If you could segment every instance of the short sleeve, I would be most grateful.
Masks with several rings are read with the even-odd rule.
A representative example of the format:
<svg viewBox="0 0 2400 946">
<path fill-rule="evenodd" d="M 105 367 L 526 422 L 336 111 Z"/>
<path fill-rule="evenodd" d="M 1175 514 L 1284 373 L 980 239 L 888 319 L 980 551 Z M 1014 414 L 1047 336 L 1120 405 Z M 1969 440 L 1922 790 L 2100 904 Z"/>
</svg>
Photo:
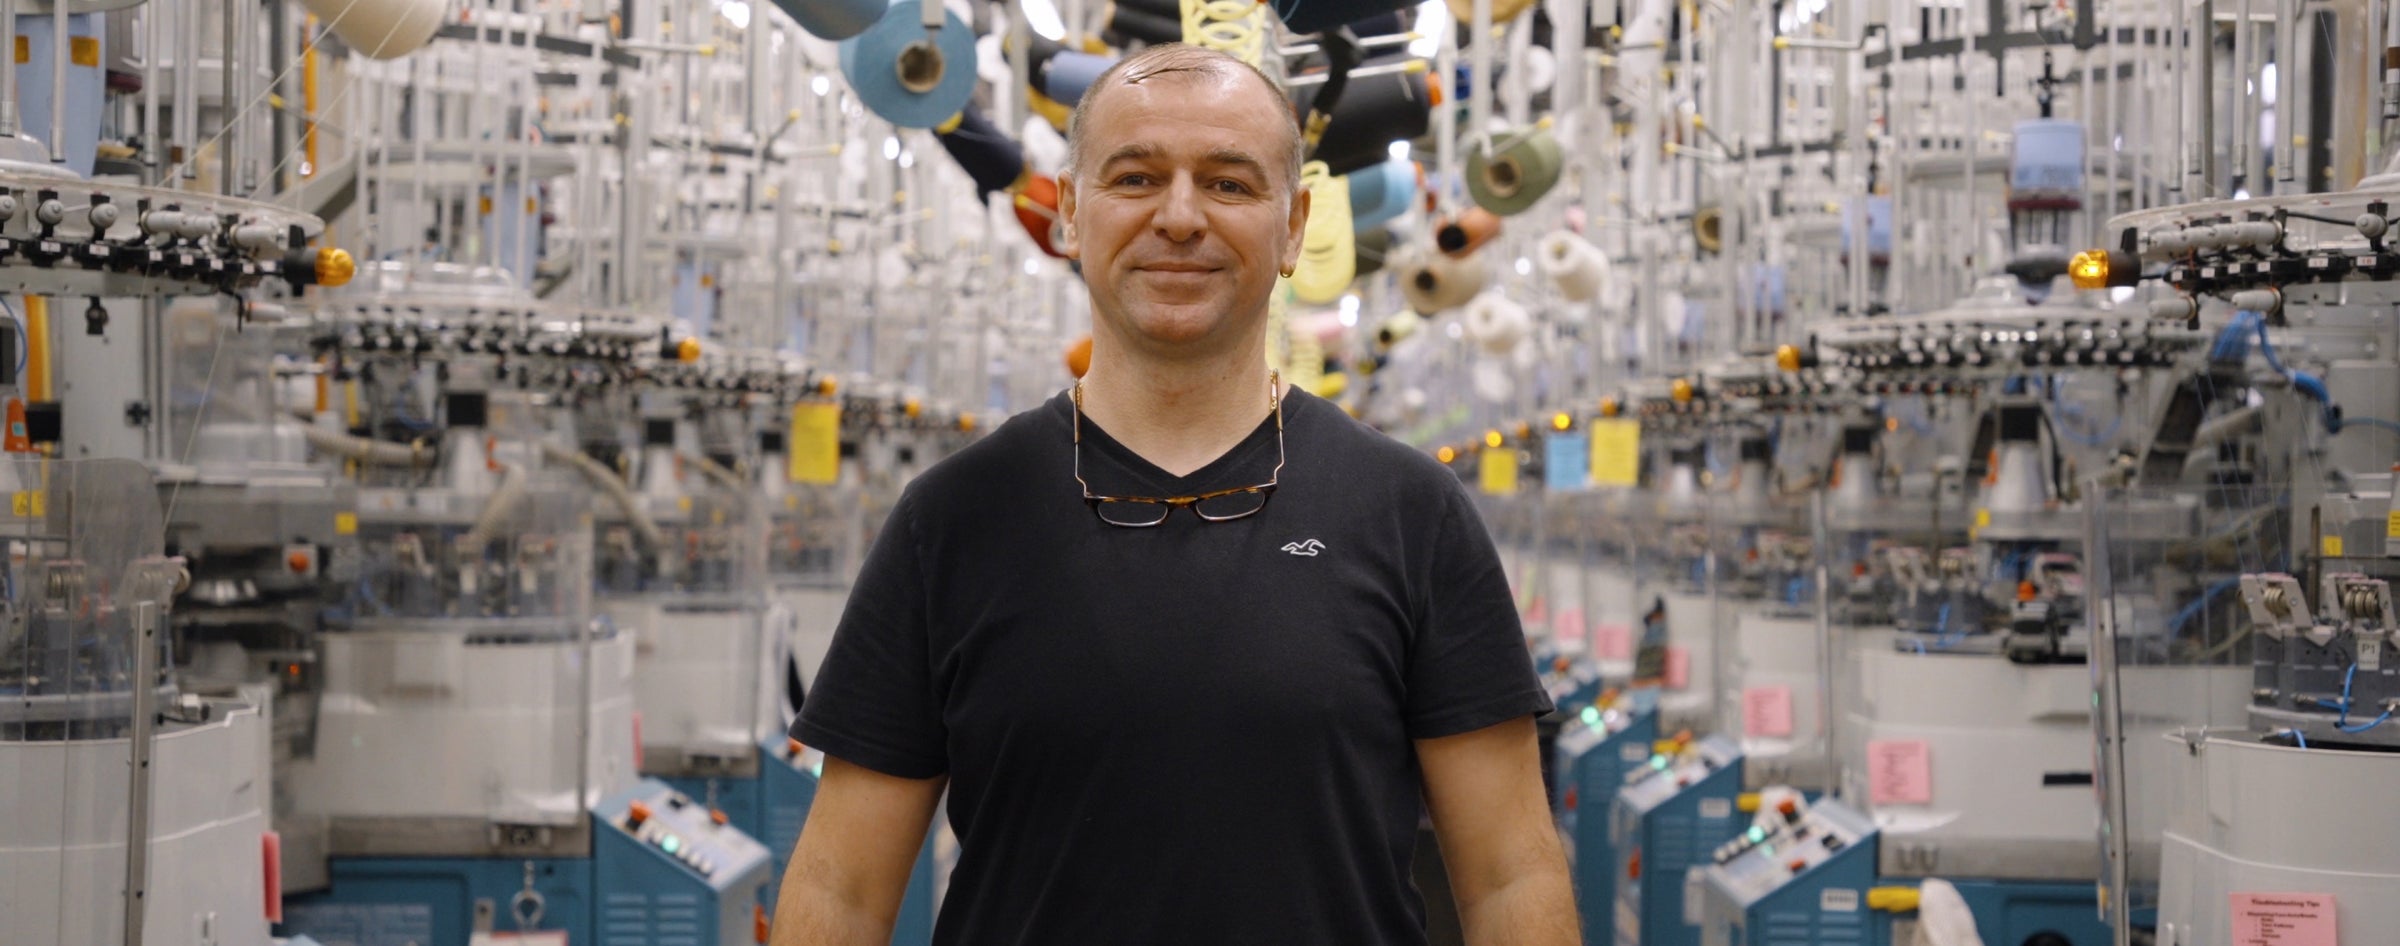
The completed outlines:
<svg viewBox="0 0 2400 946">
<path fill-rule="evenodd" d="M 1418 623 L 1407 669 L 1406 723 L 1410 739 L 1428 739 L 1470 732 L 1523 716 L 1547 714 L 1554 706 L 1534 672 L 1519 616 L 1496 550 L 1480 518 L 1460 488 L 1448 489 L 1425 574 Z"/>
<path fill-rule="evenodd" d="M 933 688 L 929 646 L 928 586 L 915 538 L 913 506 L 905 495 L 869 552 L 849 596 L 826 657 L 791 732 L 791 736 L 834 757 L 893 777 L 923 779 L 948 772 L 945 728 Z"/>
</svg>

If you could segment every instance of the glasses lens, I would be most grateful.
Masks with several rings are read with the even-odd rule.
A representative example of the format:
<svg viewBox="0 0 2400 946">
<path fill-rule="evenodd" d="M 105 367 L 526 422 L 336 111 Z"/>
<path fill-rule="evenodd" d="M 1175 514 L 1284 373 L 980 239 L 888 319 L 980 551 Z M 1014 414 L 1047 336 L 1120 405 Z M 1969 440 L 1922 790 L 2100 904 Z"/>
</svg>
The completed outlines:
<svg viewBox="0 0 2400 946">
<path fill-rule="evenodd" d="M 1204 499 L 1195 504 L 1196 511 L 1202 518 L 1213 521 L 1222 521 L 1246 517 L 1258 513 L 1266 503 L 1269 494 L 1265 489 L 1233 493 Z"/>
<path fill-rule="evenodd" d="M 1146 527 L 1158 525 L 1174 510 L 1172 506 L 1162 503 L 1104 501 L 1096 504 L 1096 511 L 1102 520 L 1112 525 L 1127 527 Z"/>
</svg>

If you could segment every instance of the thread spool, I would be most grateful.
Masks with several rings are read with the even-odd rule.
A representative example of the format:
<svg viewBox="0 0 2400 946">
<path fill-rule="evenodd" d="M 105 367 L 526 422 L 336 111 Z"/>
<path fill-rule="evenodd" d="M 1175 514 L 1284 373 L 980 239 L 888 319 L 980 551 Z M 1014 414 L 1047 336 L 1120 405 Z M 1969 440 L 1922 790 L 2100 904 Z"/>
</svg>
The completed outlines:
<svg viewBox="0 0 2400 946">
<path fill-rule="evenodd" d="M 1462 306 L 1482 291 L 1489 279 L 1488 268 L 1480 258 L 1461 259 L 1438 253 L 1426 252 L 1422 247 L 1412 246 L 1402 251 L 1393 264 L 1403 294 L 1411 308 L 1421 314 L 1431 316 Z"/>
<path fill-rule="evenodd" d="M 1155 12 L 1121 2 L 1111 5 L 1108 16 L 1105 39 L 1112 45 L 1122 47 L 1134 41 L 1152 45 L 1182 41 L 1182 26 L 1179 12 Z"/>
<path fill-rule="evenodd" d="M 1435 243 L 1442 253 L 1452 257 L 1462 258 L 1469 256 L 1496 236 L 1501 231 L 1501 217 L 1480 207 L 1467 209 L 1456 216 L 1440 223 L 1435 228 Z"/>
<path fill-rule="evenodd" d="M 1889 196 L 1870 195 L 1850 198 L 1854 201 L 1864 200 L 1863 213 L 1855 203 L 1845 209 L 1842 219 L 1841 246 L 1845 257 L 1852 252 L 1855 241 L 1855 218 L 1863 215 L 1867 233 L 1866 242 L 1871 263 L 1888 260 L 1892 245 L 1892 206 Z"/>
<path fill-rule="evenodd" d="M 1079 380 L 1083 378 L 1088 371 L 1092 355 L 1093 337 L 1089 334 L 1085 334 L 1069 344 L 1063 353 L 1062 358 L 1064 366 L 1072 377 Z"/>
<path fill-rule="evenodd" d="M 1701 208 L 1695 212 L 1690 224 L 1696 247 L 1703 252 L 1713 254 L 1722 252 L 1722 211 L 1720 207 L 1710 206 Z"/>
<path fill-rule="evenodd" d="M 1044 92 L 1053 100 L 1071 107 L 1078 103 L 1083 94 L 1102 73 L 1116 62 L 1117 58 L 1070 51 L 1062 51 L 1051 58 L 1044 73 Z"/>
<path fill-rule="evenodd" d="M 1346 175 L 1389 160 L 1389 143 L 1396 140 L 1413 140 L 1424 136 L 1429 126 L 1431 106 L 1438 104 L 1424 73 L 1399 73 L 1353 76 L 1347 82 L 1313 158 L 1325 161 L 1333 173 Z M 1321 85 L 1298 88 L 1294 97 L 1296 114 L 1306 114 Z M 1399 63 L 1410 57 L 1404 56 L 1375 58 L 1362 64 L 1361 68 Z"/>
<path fill-rule="evenodd" d="M 1354 228 L 1362 231 L 1376 229 L 1405 212 L 1417 194 L 1417 172 L 1413 163 L 1405 161 L 1386 161 L 1345 175 L 1349 188 L 1349 198 Z"/>
<path fill-rule="evenodd" d="M 2085 126 L 2080 122 L 2055 119 L 2034 119 L 2017 122 L 2012 150 L 2008 207 L 2012 210 L 2080 210 L 2085 170 L 2086 148 Z"/>
<path fill-rule="evenodd" d="M 902 128 L 932 128 L 960 112 L 971 97 L 975 83 L 975 34 L 953 13 L 942 11 L 942 28 L 929 31 L 921 19 L 918 0 L 899 0 L 867 31 L 843 41 L 838 48 L 841 69 L 863 105 L 883 120 Z"/>
<path fill-rule="evenodd" d="M 1298 34 L 1314 33 L 1344 25 L 1352 25 L 1357 36 L 1386 35 L 1400 31 L 1394 13 L 1416 5 L 1408 0 L 1275 0 L 1276 14 L 1282 18 L 1290 32 Z"/>
<path fill-rule="evenodd" d="M 1532 0 L 1493 0 L 1491 7 L 1491 22 L 1496 25 L 1509 21 L 1520 15 L 1532 6 Z M 1445 0 L 1447 8 L 1460 23 L 1472 23 L 1474 19 L 1472 0 Z"/>
<path fill-rule="evenodd" d="M 1038 89 L 1028 87 L 1026 91 L 1028 108 L 1031 112 L 1051 125 L 1054 130 L 1062 134 L 1067 130 L 1072 110 L 1041 93 Z"/>
<path fill-rule="evenodd" d="M 1470 197 L 1477 206 L 1503 216 L 1520 213 L 1528 209 L 1549 193 L 1559 179 L 1563 163 L 1560 145 L 1547 128 L 1536 126 L 1511 135 L 1488 154 L 1480 148 L 1471 149 L 1466 162 L 1466 181 Z"/>
<path fill-rule="evenodd" d="M 1348 198 L 1348 183 L 1343 179 L 1328 175 L 1320 162 L 1311 161 L 1304 164 L 1301 184 L 1311 194 L 1311 204 L 1303 235 L 1300 259 L 1290 281 L 1296 299 L 1317 306 L 1338 300 L 1356 277 L 1355 235 Z"/>
<path fill-rule="evenodd" d="M 943 146 L 975 182 L 980 197 L 1011 187 L 1026 173 L 1027 163 L 1022 149 L 993 125 L 977 108 L 970 104 L 961 114 L 935 131 Z"/>
<path fill-rule="evenodd" d="M 1064 237 L 1058 212 L 1059 192 L 1055 179 L 1045 176 L 1028 174 L 1017 189 L 1014 204 L 1016 217 L 1027 233 L 1045 254 L 1058 258 L 1065 258 L 1065 254 L 1058 248 Z"/>
<path fill-rule="evenodd" d="M 1374 341 L 1378 351 L 1387 350 L 1415 335 L 1424 326 L 1424 319 L 1412 310 L 1405 309 L 1385 318 L 1376 328 Z"/>
<path fill-rule="evenodd" d="M 1532 332 L 1532 318 L 1524 308 L 1497 291 L 1491 291 L 1476 296 L 1465 305 L 1461 318 L 1466 337 L 1488 354 L 1503 355 L 1513 352 Z"/>
<path fill-rule="evenodd" d="M 1609 263 L 1607 257 L 1596 248 L 1572 233 L 1561 230 L 1546 235 L 1539 243 L 1537 255 L 1537 268 L 1559 291 L 1562 297 L 1570 301 L 1585 302 L 1596 298 L 1609 280 Z"/>
<path fill-rule="evenodd" d="M 302 0 L 304 6 L 348 45 L 371 59 L 392 59 L 411 53 L 427 44 L 447 18 L 449 0 Z M 877 9 L 866 18 L 870 24 L 881 11 L 881 0 L 854 0 L 861 3 L 873 3 Z"/>
</svg>

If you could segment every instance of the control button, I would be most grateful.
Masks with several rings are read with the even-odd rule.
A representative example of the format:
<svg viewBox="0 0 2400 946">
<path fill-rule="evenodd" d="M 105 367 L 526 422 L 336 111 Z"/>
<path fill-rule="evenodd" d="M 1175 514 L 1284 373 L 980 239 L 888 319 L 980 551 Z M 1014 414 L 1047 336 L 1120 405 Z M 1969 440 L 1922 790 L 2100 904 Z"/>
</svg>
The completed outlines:
<svg viewBox="0 0 2400 946">
<path fill-rule="evenodd" d="M 637 829 L 649 820 L 652 813 L 650 807 L 643 801 L 633 801 L 629 805 L 626 817 L 626 826 L 630 829 Z"/>
<path fill-rule="evenodd" d="M 710 812 L 710 818 L 712 823 L 717 826 L 724 826 L 728 824 L 729 819 L 727 815 L 723 810 L 712 808 Z"/>
<path fill-rule="evenodd" d="M 1808 865 L 1806 860 L 1801 858 L 1793 858 L 1787 865 L 1790 871 L 1795 875 L 1805 870 Z"/>
<path fill-rule="evenodd" d="M 1828 851 L 1837 851 L 1844 847 L 1846 843 L 1843 839 L 1836 835 L 1828 835 L 1824 838 L 1823 845 Z"/>
<path fill-rule="evenodd" d="M 678 810 L 683 808 L 687 805 L 688 801 L 685 797 L 679 794 L 670 794 L 667 799 L 667 803 L 670 808 Z"/>
</svg>

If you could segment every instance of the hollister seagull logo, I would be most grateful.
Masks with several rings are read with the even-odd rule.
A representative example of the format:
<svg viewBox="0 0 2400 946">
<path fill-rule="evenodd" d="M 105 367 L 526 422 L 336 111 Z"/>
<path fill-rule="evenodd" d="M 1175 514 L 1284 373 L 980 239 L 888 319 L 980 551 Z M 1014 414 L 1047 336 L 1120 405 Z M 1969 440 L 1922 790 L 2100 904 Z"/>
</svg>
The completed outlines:
<svg viewBox="0 0 2400 946">
<path fill-rule="evenodd" d="M 1324 550 L 1324 544 L 1318 540 L 1312 538 L 1304 541 L 1295 541 L 1282 546 L 1283 551 L 1297 556 L 1314 557 Z"/>
</svg>

